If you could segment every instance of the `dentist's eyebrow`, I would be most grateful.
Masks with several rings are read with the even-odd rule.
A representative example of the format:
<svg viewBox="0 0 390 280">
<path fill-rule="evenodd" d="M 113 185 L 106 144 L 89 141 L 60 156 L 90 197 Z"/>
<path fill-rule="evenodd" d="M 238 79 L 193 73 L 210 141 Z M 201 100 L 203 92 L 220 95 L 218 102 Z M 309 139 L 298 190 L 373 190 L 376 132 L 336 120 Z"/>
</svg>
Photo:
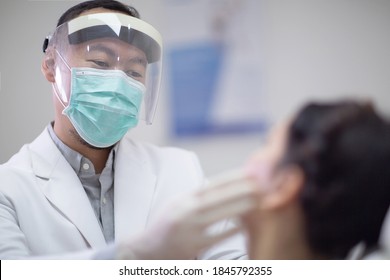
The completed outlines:
<svg viewBox="0 0 390 280">
<path fill-rule="evenodd" d="M 117 57 L 116 56 L 115 52 L 110 48 L 100 44 L 98 44 L 94 45 L 88 46 L 88 51 L 91 52 L 93 51 L 102 52 L 106 53 L 107 55 L 113 58 Z"/>
<path fill-rule="evenodd" d="M 142 57 L 133 57 L 135 58 L 130 58 L 128 61 L 128 62 L 136 64 L 139 64 L 145 67 L 147 67 L 147 63 L 148 64 L 146 59 Z"/>
</svg>

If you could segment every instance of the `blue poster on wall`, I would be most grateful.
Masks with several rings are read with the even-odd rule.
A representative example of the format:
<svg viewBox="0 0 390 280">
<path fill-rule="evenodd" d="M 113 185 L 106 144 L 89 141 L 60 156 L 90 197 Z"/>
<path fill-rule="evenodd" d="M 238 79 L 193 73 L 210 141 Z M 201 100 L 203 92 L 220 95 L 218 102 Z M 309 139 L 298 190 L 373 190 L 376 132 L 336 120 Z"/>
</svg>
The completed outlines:
<svg viewBox="0 0 390 280">
<path fill-rule="evenodd" d="M 261 59 L 258 38 L 256 38 L 255 22 L 258 17 L 250 13 L 257 1 L 252 0 L 240 1 L 240 6 L 229 7 L 232 1 L 213 1 L 197 0 L 180 2 L 171 0 L 167 2 L 168 16 L 170 25 L 175 26 L 167 37 L 168 42 L 167 61 L 169 73 L 172 124 L 174 135 L 179 137 L 186 136 L 234 133 L 257 132 L 263 130 L 267 124 L 264 111 L 265 100 L 261 90 Z M 242 35 L 244 31 L 252 36 Z M 240 19 L 237 24 L 234 19 Z M 198 11 L 194 17 L 194 10 Z"/>
</svg>

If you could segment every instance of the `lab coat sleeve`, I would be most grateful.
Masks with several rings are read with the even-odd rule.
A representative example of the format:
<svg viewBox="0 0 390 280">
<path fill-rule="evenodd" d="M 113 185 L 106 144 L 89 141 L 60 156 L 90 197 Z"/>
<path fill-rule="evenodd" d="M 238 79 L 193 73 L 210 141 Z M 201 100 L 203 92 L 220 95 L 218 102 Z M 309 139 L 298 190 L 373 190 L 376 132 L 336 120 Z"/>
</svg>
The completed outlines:
<svg viewBox="0 0 390 280">
<path fill-rule="evenodd" d="M 9 258 L 23 258 L 29 256 L 29 251 L 25 237 L 18 225 L 18 222 L 16 212 L 13 208 L 12 204 L 1 192 L 0 194 L 0 259 Z"/>
<path fill-rule="evenodd" d="M 72 260 L 80 259 L 95 259 L 99 252 L 91 249 L 78 252 L 57 255 L 53 255 L 31 256 L 30 251 L 28 247 L 28 243 L 24 234 L 20 229 L 15 209 L 13 207 L 12 203 L 4 194 L 0 193 L 0 259 L 74 259 Z"/>
</svg>

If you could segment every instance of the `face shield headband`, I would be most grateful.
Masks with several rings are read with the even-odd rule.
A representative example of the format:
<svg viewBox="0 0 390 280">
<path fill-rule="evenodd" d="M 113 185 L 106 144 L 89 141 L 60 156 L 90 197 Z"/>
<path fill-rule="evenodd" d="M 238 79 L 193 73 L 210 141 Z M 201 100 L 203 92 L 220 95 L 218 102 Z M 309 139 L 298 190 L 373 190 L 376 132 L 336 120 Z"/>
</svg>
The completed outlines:
<svg viewBox="0 0 390 280">
<path fill-rule="evenodd" d="M 78 17 L 57 27 L 53 35 L 48 37 L 44 51 L 53 50 L 53 54 L 57 57 L 55 68 L 56 82 L 62 102 L 66 105 L 70 97 L 70 80 L 64 72 L 69 71 L 61 60 L 63 59 L 66 65 L 72 68 L 78 67 L 95 68 L 101 70 L 120 70 L 130 77 L 144 84 L 146 88 L 141 108 L 140 118 L 148 124 L 152 124 L 157 105 L 161 80 L 162 60 L 162 39 L 160 33 L 149 24 L 137 18 L 119 13 L 112 12 L 91 14 Z M 57 53 L 61 56 L 59 60 Z"/>
</svg>

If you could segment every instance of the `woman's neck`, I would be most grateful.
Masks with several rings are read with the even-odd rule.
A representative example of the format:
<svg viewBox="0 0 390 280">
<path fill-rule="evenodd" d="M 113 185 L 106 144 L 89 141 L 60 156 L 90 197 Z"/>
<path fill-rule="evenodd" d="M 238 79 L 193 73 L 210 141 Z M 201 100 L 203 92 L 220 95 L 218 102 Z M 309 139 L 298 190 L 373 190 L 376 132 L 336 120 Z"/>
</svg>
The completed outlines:
<svg viewBox="0 0 390 280">
<path fill-rule="evenodd" d="M 307 243 L 304 228 L 303 217 L 300 210 L 297 206 L 292 206 L 287 209 L 279 209 L 272 213 L 266 213 L 262 218 L 261 227 L 256 230 L 249 233 L 249 259 L 282 259 L 286 260 L 293 259 L 313 259 L 314 257 Z"/>
</svg>

